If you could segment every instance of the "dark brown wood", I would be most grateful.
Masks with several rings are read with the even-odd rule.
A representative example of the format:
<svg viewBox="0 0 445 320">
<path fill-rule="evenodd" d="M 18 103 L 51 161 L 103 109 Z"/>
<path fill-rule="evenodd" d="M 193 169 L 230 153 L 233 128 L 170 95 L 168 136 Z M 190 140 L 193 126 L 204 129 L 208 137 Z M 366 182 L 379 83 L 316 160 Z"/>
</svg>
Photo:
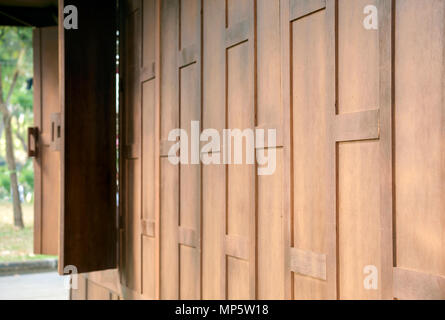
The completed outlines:
<svg viewBox="0 0 445 320">
<path fill-rule="evenodd" d="M 116 25 L 117 17 L 116 2 L 111 1 L 104 6 L 102 2 L 77 0 L 65 1 L 60 0 L 59 8 L 69 5 L 75 5 L 79 13 L 79 30 L 64 30 L 63 25 L 59 23 L 60 39 L 61 76 L 60 95 L 62 108 L 61 175 L 61 239 L 59 272 L 63 274 L 63 268 L 68 265 L 74 265 L 80 273 L 116 268 L 117 251 L 116 200 L 116 109 L 115 83 L 116 75 Z M 59 19 L 63 22 L 63 10 L 59 9 Z"/>
</svg>

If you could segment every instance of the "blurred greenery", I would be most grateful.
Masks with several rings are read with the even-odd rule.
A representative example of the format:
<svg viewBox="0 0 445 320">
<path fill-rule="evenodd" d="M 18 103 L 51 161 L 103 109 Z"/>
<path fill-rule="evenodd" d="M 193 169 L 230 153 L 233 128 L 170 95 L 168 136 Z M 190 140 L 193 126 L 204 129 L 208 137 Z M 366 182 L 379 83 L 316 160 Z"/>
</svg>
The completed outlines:
<svg viewBox="0 0 445 320">
<path fill-rule="evenodd" d="M 34 186 L 33 161 L 27 158 L 26 150 L 27 128 L 33 125 L 33 61 L 32 28 L 16 27 L 0 27 L 0 63 L 2 66 L 2 78 L 5 96 L 12 82 L 13 75 L 18 65 L 20 71 L 16 86 L 11 97 L 11 101 L 9 109 L 13 116 L 12 123 L 13 137 L 13 141 L 17 167 L 20 197 L 23 203 L 32 203 Z M 3 124 L 0 122 L 0 202 L 8 202 L 12 201 L 9 172 L 5 158 L 6 154 L 6 148 Z"/>
<path fill-rule="evenodd" d="M 1 73 L 4 95 L 4 99 L 9 91 L 15 70 L 19 67 L 19 74 L 16 85 L 12 94 L 8 109 L 12 116 L 12 128 L 13 142 L 18 178 L 20 198 L 22 203 L 23 217 L 25 228 L 21 230 L 14 227 L 13 222 L 12 196 L 11 192 L 10 173 L 6 161 L 6 147 L 3 121 L 0 121 L 0 262 L 9 261 L 20 261 L 44 258 L 33 254 L 33 232 L 34 216 L 33 212 L 34 182 L 33 161 L 27 158 L 26 148 L 27 138 L 27 128 L 33 125 L 33 61 L 32 28 L 0 27 L 0 55 Z"/>
</svg>

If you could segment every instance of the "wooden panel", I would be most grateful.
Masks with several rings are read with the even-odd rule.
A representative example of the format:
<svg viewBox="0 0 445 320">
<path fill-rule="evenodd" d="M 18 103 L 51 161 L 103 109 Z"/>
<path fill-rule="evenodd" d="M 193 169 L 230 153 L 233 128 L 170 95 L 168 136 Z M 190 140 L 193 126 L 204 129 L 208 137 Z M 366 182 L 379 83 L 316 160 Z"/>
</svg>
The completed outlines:
<svg viewBox="0 0 445 320">
<path fill-rule="evenodd" d="M 80 13 L 78 30 L 64 30 L 63 23 L 59 24 L 60 70 L 60 102 L 62 110 L 61 187 L 62 200 L 60 221 L 61 225 L 60 240 L 59 272 L 63 273 L 64 266 L 74 265 L 80 273 L 115 268 L 117 252 L 116 201 L 116 74 L 116 2 L 105 7 L 100 3 L 75 0 L 59 0 L 59 21 L 63 21 L 63 5 L 75 5 Z"/>
<path fill-rule="evenodd" d="M 34 45 L 34 71 L 35 75 L 34 86 L 34 124 L 39 130 L 39 136 L 37 146 L 37 156 L 34 161 L 35 179 L 34 223 L 34 253 L 38 254 L 59 255 L 59 226 L 60 204 L 60 153 L 55 151 L 51 150 L 51 115 L 60 113 L 58 75 L 58 31 L 57 27 L 34 29 L 33 37 Z"/>
<path fill-rule="evenodd" d="M 152 300 L 156 299 L 156 280 L 157 274 L 155 268 L 156 255 L 155 257 L 156 247 L 155 240 L 151 237 L 142 236 L 142 241 L 142 294 L 148 299 Z"/>
<path fill-rule="evenodd" d="M 257 190 L 258 216 L 257 224 L 258 228 L 257 271 L 257 299 L 283 299 L 285 294 L 284 290 L 284 272 L 285 268 L 284 255 L 285 248 L 283 223 L 282 218 L 284 214 L 283 203 L 283 150 L 258 150 L 257 152 L 266 152 L 267 157 L 271 151 L 276 153 L 276 165 L 275 172 L 269 176 L 259 176 Z M 264 147 L 268 148 L 272 147 L 267 138 L 268 129 L 277 129 L 277 146 L 283 147 L 283 113 L 281 103 L 281 74 L 280 70 L 281 62 L 280 51 L 275 49 L 280 47 L 280 1 L 260 0 L 257 5 L 257 128 L 265 129 L 266 141 Z"/>
<path fill-rule="evenodd" d="M 180 0 L 180 23 L 179 35 L 181 56 L 185 57 L 184 61 L 179 61 L 179 102 L 180 128 L 185 129 L 190 136 L 189 145 L 189 165 L 181 164 L 179 180 L 180 195 L 179 218 L 179 257 L 180 299 L 199 299 L 201 295 L 201 258 L 200 251 L 201 217 L 201 168 L 198 163 L 194 163 L 193 156 L 199 146 L 191 140 L 192 130 L 192 121 L 201 121 L 201 64 L 200 60 L 201 48 L 201 0 Z M 188 51 L 188 54 L 183 54 Z"/>
<path fill-rule="evenodd" d="M 178 243 L 179 207 L 179 190 L 178 167 L 171 164 L 168 159 L 161 158 L 161 202 L 161 235 L 161 251 L 160 255 L 161 263 L 160 275 L 161 277 L 160 285 L 161 299 L 179 299 L 179 268 Z"/>
<path fill-rule="evenodd" d="M 224 248 L 226 205 L 226 167 L 222 165 L 209 165 L 203 166 L 202 175 L 202 229 L 202 299 L 226 299 L 226 258 Z M 225 16 L 226 1 L 216 0 L 205 0 L 203 4 L 203 84 L 203 107 L 202 112 L 203 122 L 202 129 L 213 128 L 221 132 L 226 126 L 226 117 L 225 62 L 226 55 L 225 38 L 226 14 Z"/>
<path fill-rule="evenodd" d="M 245 164 L 245 160 L 242 165 L 228 164 L 227 173 L 227 190 L 226 235 L 231 236 L 239 236 L 248 238 L 249 253 L 247 262 L 227 255 L 227 286 L 226 291 L 228 299 L 255 299 L 256 258 L 255 254 L 256 240 L 256 208 L 255 204 L 256 174 L 254 166 Z M 227 48 L 226 55 L 227 107 L 226 114 L 227 128 L 244 130 L 248 128 L 255 129 L 255 115 L 254 40 L 254 35 L 251 31 L 246 42 Z M 244 1 L 240 2 L 228 1 L 227 20 L 227 32 L 240 23 L 250 23 L 250 30 L 254 30 L 254 21 L 253 17 L 255 8 L 253 1 Z M 243 159 L 247 159 L 245 155 Z"/>
<path fill-rule="evenodd" d="M 340 299 L 379 299 L 379 292 L 374 290 L 366 290 L 363 283 L 365 277 L 364 268 L 369 265 L 374 266 L 380 269 L 380 218 L 379 214 L 380 188 L 380 182 L 378 173 L 379 163 L 379 143 L 374 141 L 362 142 L 341 143 L 338 148 L 338 182 L 338 197 L 339 271 L 339 281 Z"/>
<path fill-rule="evenodd" d="M 141 1 L 127 1 L 123 7 L 125 43 L 123 64 L 124 80 L 124 104 L 121 110 L 123 120 L 122 137 L 127 151 L 123 156 L 123 170 L 122 174 L 124 197 L 123 209 L 125 236 L 123 246 L 125 246 L 125 265 L 123 269 L 125 287 L 140 293 L 142 289 L 142 255 L 146 254 L 143 246 L 141 234 L 142 228 L 141 219 L 154 220 L 154 208 L 144 200 L 143 193 L 148 184 L 144 178 L 149 177 L 151 173 L 150 168 L 153 164 L 149 157 L 143 157 L 143 152 L 148 148 L 153 148 L 154 130 L 150 117 L 154 107 L 154 100 L 152 96 L 154 89 L 150 81 L 141 85 L 141 71 L 143 62 L 142 58 L 142 32 L 145 31 L 144 36 L 147 36 L 147 22 L 143 27 Z M 142 123 L 146 123 L 146 130 L 142 130 Z M 146 195 L 150 199 L 154 199 L 154 195 Z M 144 48 L 150 52 L 150 48 Z"/>
<path fill-rule="evenodd" d="M 395 100 L 395 152 L 396 258 L 397 267 L 434 275 L 445 276 L 445 186 L 445 167 L 444 163 L 445 137 L 444 87 L 445 59 L 444 15 L 445 9 L 445 1 L 433 1 L 421 3 L 415 1 L 399 0 L 396 5 L 395 80 L 396 93 Z M 420 288 L 416 296 L 437 297 L 437 290 L 428 292 L 425 288 Z M 397 292 L 404 297 L 410 297 L 412 290 L 405 292 Z"/>
<path fill-rule="evenodd" d="M 360 131 L 354 133 L 354 128 L 349 127 L 340 134 L 344 140 L 356 142 L 340 143 L 338 149 L 338 249 L 339 260 L 338 289 L 340 299 L 377 299 L 381 297 L 381 281 L 379 277 L 378 290 L 367 290 L 363 283 L 365 276 L 364 271 L 366 266 L 374 266 L 381 272 L 381 251 L 380 182 L 380 145 L 379 141 L 363 142 L 358 140 L 378 138 L 378 112 L 363 112 L 379 108 L 380 93 L 379 88 L 380 72 L 379 31 L 364 29 L 363 24 L 363 8 L 368 5 L 377 5 L 377 1 L 350 1 L 340 0 L 338 6 L 338 105 L 337 110 L 343 120 L 351 115 L 346 114 L 357 112 L 362 112 L 354 123 Z"/>
<path fill-rule="evenodd" d="M 445 300 L 445 277 L 432 275 L 399 268 L 394 268 L 394 297 L 400 300 Z"/>
<path fill-rule="evenodd" d="M 327 43 L 326 28 L 327 12 L 323 10 L 291 23 L 291 49 L 293 54 L 290 58 L 292 67 L 291 71 L 292 127 L 293 152 L 292 156 L 293 184 L 293 208 L 290 214 L 290 246 L 296 249 L 324 254 L 329 252 L 325 241 L 328 230 L 328 210 L 327 203 L 321 200 L 329 195 L 329 185 L 323 182 L 329 179 L 327 158 L 329 158 L 328 119 L 326 78 L 327 62 Z M 330 292 L 327 282 L 318 280 L 299 274 L 293 274 L 293 299 L 321 299 L 329 297 Z"/>
<path fill-rule="evenodd" d="M 125 169 L 126 187 L 125 199 L 126 203 L 125 209 L 126 215 L 126 254 L 125 283 L 128 288 L 139 292 L 141 287 L 141 263 L 140 259 L 141 245 L 141 224 L 140 220 L 141 216 L 141 178 L 140 160 L 127 160 Z"/>
<path fill-rule="evenodd" d="M 160 179 L 160 299 L 179 299 L 179 257 L 178 238 L 179 216 L 179 167 L 171 164 L 167 158 L 162 158 L 160 169 L 161 174 Z M 177 57 L 179 49 L 179 5 L 178 1 L 171 0 L 161 1 L 161 49 L 162 55 L 160 92 L 162 105 L 160 114 L 161 128 L 160 141 L 168 141 L 168 136 L 170 131 L 179 127 L 180 123 L 179 106 L 179 73 L 177 61 Z"/>
</svg>

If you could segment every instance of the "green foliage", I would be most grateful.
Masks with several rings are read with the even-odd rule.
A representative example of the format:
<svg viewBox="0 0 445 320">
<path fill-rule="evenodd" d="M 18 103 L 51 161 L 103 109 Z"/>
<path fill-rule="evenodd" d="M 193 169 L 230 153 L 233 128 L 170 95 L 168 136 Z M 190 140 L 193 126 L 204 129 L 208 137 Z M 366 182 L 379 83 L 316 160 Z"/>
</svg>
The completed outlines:
<svg viewBox="0 0 445 320">
<path fill-rule="evenodd" d="M 32 201 L 34 182 L 33 166 L 32 161 L 28 159 L 22 141 L 26 143 L 27 128 L 33 125 L 33 89 L 29 85 L 33 77 L 33 59 L 32 28 L 14 27 L 0 27 L 0 62 L 2 71 L 0 75 L 3 86 L 3 98 L 5 99 L 11 85 L 15 71 L 19 69 L 19 74 L 16 85 L 12 94 L 10 104 L 8 107 L 13 117 L 12 122 L 14 152 L 16 157 L 17 169 L 19 184 L 23 189 L 23 196 L 25 201 Z M 9 171 L 5 160 L 6 150 L 5 139 L 1 116 L 0 117 L 0 201 L 10 201 L 11 196 Z"/>
</svg>

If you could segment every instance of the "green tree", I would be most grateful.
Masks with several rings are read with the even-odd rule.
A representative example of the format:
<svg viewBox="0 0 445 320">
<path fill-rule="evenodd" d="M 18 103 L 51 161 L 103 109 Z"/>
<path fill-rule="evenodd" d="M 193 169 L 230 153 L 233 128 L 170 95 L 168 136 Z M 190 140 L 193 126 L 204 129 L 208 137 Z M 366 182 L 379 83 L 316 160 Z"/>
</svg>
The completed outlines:
<svg viewBox="0 0 445 320">
<path fill-rule="evenodd" d="M 28 109 L 32 106 L 27 95 L 19 94 L 27 87 L 27 79 L 30 79 L 32 75 L 32 29 L 28 28 L 6 27 L 0 27 L 0 112 L 2 116 L 3 131 L 5 134 L 6 156 L 10 179 L 10 185 L 12 194 L 14 221 L 14 225 L 19 228 L 24 228 L 18 184 L 17 167 L 15 151 L 13 124 L 13 118 L 22 112 L 22 109 Z M 23 147 L 27 147 L 19 128 L 18 127 L 15 131 L 15 138 L 17 138 L 23 143 Z"/>
</svg>

